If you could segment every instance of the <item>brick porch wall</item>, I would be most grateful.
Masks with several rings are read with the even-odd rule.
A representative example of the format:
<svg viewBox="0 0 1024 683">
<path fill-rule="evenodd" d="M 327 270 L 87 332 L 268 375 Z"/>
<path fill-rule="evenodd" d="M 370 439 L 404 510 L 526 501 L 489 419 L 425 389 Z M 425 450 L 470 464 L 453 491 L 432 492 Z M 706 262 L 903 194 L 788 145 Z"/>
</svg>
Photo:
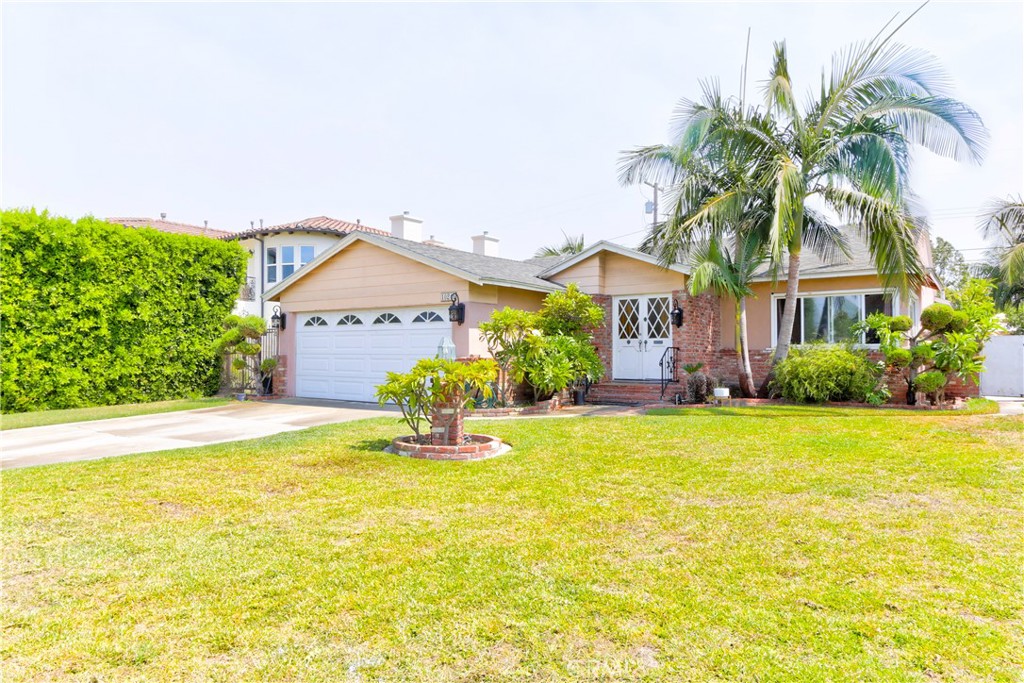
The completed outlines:
<svg viewBox="0 0 1024 683">
<path fill-rule="evenodd" d="M 721 347 L 715 355 L 713 363 L 709 364 L 711 374 L 727 385 L 738 385 L 738 373 L 735 349 Z M 751 350 L 750 361 L 755 385 L 759 385 L 767 375 L 773 350 Z M 947 385 L 946 396 L 951 398 L 956 397 L 966 398 L 979 396 L 980 390 L 976 384 L 955 378 Z M 906 403 L 907 385 L 902 375 L 889 373 L 885 379 L 892 394 L 891 403 Z M 870 351 L 869 356 L 872 360 L 879 361 L 884 358 L 880 351 Z"/>
<path fill-rule="evenodd" d="M 739 378 L 735 349 L 721 347 L 721 334 L 722 324 L 719 301 L 715 295 L 708 293 L 693 297 L 684 290 L 672 291 L 673 300 L 679 302 L 684 312 L 684 326 L 672 329 L 672 345 L 678 348 L 675 381 L 684 379 L 683 364 L 705 363 L 704 371 L 728 385 L 738 386 Z M 613 316 L 612 297 L 608 295 L 592 295 L 593 301 L 605 310 L 605 325 L 593 331 L 593 342 L 605 369 L 605 382 L 612 379 L 612 346 Z M 755 384 L 759 385 L 767 375 L 772 354 L 771 348 L 750 351 L 750 360 Z M 946 396 L 951 397 L 970 397 L 979 395 L 979 386 L 955 378 L 947 387 Z M 894 403 L 906 403 L 906 383 L 900 375 L 890 375 L 887 379 Z M 874 351 L 869 354 L 874 360 L 882 360 L 881 352 Z"/>
</svg>

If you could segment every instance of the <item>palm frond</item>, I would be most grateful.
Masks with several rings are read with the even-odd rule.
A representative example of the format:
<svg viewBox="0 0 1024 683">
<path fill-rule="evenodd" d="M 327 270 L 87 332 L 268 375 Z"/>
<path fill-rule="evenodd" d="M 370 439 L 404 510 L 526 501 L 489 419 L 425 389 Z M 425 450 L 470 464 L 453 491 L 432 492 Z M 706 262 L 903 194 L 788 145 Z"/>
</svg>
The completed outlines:
<svg viewBox="0 0 1024 683">
<path fill-rule="evenodd" d="M 1010 243 L 1024 240 L 1024 199 L 1019 195 L 1015 197 L 999 198 L 989 201 L 984 208 L 978 223 L 978 229 L 986 239 L 995 239 Z"/>
<path fill-rule="evenodd" d="M 546 246 L 539 249 L 535 252 L 535 257 L 539 258 L 546 257 L 578 254 L 583 251 L 585 246 L 584 239 L 584 235 L 575 236 L 570 236 L 563 231 L 564 241 L 561 245 L 555 246 Z"/>
<path fill-rule="evenodd" d="M 902 205 L 853 189 L 833 186 L 826 189 L 824 196 L 830 208 L 842 218 L 850 223 L 867 245 L 878 273 L 886 287 L 896 288 L 904 294 L 925 283 L 925 269 L 920 257 L 918 247 L 922 234 L 922 227 L 907 213 Z"/>
<path fill-rule="evenodd" d="M 765 102 L 768 109 L 784 115 L 791 121 L 798 121 L 800 117 L 796 105 L 791 78 L 789 73 L 787 51 L 785 41 L 774 44 L 774 54 L 768 82 L 764 86 Z"/>
</svg>

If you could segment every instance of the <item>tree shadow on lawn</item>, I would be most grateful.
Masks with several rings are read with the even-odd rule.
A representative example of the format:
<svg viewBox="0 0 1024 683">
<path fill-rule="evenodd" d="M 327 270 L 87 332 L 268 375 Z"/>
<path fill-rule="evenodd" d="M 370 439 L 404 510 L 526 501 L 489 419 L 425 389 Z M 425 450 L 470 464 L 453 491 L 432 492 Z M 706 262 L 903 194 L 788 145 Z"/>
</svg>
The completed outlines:
<svg viewBox="0 0 1024 683">
<path fill-rule="evenodd" d="M 365 452 L 382 453 L 385 448 L 391 444 L 391 440 L 384 438 L 378 438 L 376 439 L 365 439 L 356 443 L 350 444 L 350 449 Z"/>
</svg>

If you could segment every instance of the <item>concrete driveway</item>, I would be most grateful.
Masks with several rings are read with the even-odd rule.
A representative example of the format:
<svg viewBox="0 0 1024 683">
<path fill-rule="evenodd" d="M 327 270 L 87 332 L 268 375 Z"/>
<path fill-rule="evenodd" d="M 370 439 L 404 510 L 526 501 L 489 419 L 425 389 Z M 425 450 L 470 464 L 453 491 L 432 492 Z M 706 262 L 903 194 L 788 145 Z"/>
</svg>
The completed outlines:
<svg viewBox="0 0 1024 683">
<path fill-rule="evenodd" d="M 235 402 L 213 408 L 2 431 L 0 435 L 0 468 L 4 469 L 83 460 L 188 447 L 255 438 L 326 424 L 350 421 L 398 413 L 396 408 L 384 408 L 371 404 L 299 399 L 286 399 L 277 401 Z"/>
</svg>

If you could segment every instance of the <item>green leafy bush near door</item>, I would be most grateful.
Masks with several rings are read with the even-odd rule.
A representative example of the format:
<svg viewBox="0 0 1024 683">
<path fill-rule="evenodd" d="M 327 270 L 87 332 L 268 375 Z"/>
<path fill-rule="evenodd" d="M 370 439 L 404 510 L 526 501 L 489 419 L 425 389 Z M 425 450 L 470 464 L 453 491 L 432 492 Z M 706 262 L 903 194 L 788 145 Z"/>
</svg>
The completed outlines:
<svg viewBox="0 0 1024 683">
<path fill-rule="evenodd" d="M 813 344 L 806 346 L 793 348 L 785 359 L 776 365 L 773 387 L 785 399 L 804 403 L 843 402 L 870 402 L 878 388 L 884 367 L 868 358 L 866 353 L 842 346 L 822 344 Z"/>
<path fill-rule="evenodd" d="M 246 255 L 238 243 L 115 226 L 90 217 L 75 221 L 34 211 L 0 211 L 0 352 L 2 360 L 2 397 L 0 411 L 10 412 L 147 402 L 215 392 L 220 378 L 216 344 L 223 331 L 221 325 L 233 306 L 245 271 Z"/>
</svg>

